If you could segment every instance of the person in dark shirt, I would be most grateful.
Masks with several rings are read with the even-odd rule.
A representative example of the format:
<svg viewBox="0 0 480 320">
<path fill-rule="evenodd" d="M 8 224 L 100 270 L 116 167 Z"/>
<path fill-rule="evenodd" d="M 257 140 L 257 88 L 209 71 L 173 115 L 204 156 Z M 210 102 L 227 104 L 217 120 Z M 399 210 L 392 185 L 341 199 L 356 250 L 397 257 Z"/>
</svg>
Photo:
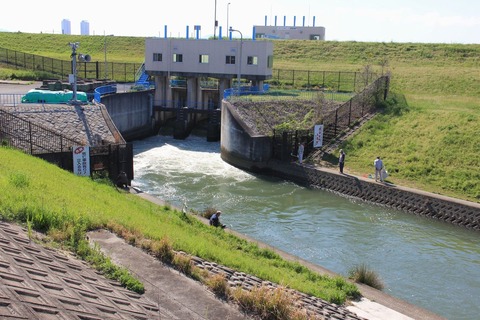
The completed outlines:
<svg viewBox="0 0 480 320">
<path fill-rule="evenodd" d="M 211 216 L 209 222 L 211 226 L 219 227 L 224 228 L 225 228 L 225 225 L 220 223 L 220 216 L 222 212 L 221 211 L 217 211 L 216 213 Z"/>
<path fill-rule="evenodd" d="M 339 162 L 338 161 L 339 166 L 339 169 L 340 173 L 343 173 L 344 166 L 345 160 L 345 153 L 342 148 L 340 151 Z"/>
</svg>

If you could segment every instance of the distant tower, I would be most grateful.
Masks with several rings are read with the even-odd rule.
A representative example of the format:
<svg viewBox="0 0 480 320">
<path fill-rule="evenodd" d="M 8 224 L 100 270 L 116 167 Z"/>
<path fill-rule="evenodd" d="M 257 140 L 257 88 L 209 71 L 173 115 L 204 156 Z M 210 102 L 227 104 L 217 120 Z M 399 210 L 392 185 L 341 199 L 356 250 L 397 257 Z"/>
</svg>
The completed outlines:
<svg viewBox="0 0 480 320">
<path fill-rule="evenodd" d="M 70 35 L 71 33 L 71 25 L 70 20 L 66 19 L 63 19 L 61 25 L 62 30 L 62 34 L 66 34 Z"/>
<path fill-rule="evenodd" d="M 81 34 L 82 35 L 89 35 L 89 22 L 85 20 L 82 20 L 80 24 Z"/>
</svg>

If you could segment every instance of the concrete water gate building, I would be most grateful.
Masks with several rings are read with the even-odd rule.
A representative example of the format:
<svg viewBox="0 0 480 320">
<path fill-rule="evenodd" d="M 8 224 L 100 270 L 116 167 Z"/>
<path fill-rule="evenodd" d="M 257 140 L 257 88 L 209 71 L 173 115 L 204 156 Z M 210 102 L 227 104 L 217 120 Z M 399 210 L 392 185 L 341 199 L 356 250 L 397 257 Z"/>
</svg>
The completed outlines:
<svg viewBox="0 0 480 320">
<path fill-rule="evenodd" d="M 234 81 L 241 79 L 251 82 L 251 86 L 263 87 L 263 81 L 272 78 L 273 56 L 273 43 L 268 41 L 245 40 L 242 35 L 241 40 L 214 40 L 192 39 L 148 38 L 145 43 L 145 72 L 154 78 L 155 84 L 154 105 L 171 108 L 219 109 L 223 98 L 224 90 L 236 85 Z"/>
</svg>

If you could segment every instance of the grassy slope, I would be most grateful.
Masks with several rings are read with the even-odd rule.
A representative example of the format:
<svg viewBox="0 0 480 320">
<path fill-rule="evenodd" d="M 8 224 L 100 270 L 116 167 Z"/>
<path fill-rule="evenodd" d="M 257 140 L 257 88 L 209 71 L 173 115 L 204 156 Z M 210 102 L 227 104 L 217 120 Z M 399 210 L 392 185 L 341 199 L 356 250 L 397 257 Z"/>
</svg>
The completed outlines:
<svg viewBox="0 0 480 320">
<path fill-rule="evenodd" d="M 284 261 L 276 254 L 269 250 L 261 249 L 256 245 L 237 238 L 219 229 L 208 226 L 189 216 L 184 217 L 181 213 L 168 207 L 161 207 L 132 194 L 121 192 L 111 186 L 93 181 L 88 178 L 78 177 L 40 159 L 29 156 L 17 150 L 0 147 L 0 219 L 27 221 L 36 229 L 53 234 L 58 230 L 68 230 L 83 223 L 87 230 L 119 224 L 134 234 L 140 234 L 149 239 L 158 240 L 166 238 L 172 242 L 174 249 L 184 251 L 247 273 L 309 293 L 337 303 L 343 303 L 347 296 L 355 295 L 358 291 L 354 286 L 339 278 L 332 279 L 314 274 L 298 264 Z"/>
<path fill-rule="evenodd" d="M 274 68 L 295 70 L 360 71 L 368 64 L 378 72 L 389 70 L 392 74 L 391 91 L 404 96 L 405 101 L 401 115 L 390 112 L 373 120 L 355 137 L 344 146 L 347 154 L 346 171 L 366 176 L 372 172 L 372 161 L 378 155 L 382 156 L 391 175 L 390 180 L 395 183 L 449 195 L 467 200 L 480 201 L 480 172 L 479 168 L 480 138 L 480 45 L 446 44 L 386 43 L 341 42 L 329 41 L 324 42 L 288 40 L 274 42 Z M 68 59 L 70 51 L 68 42 L 79 41 L 82 52 L 88 52 L 94 60 L 103 61 L 103 36 L 79 36 L 0 33 L 0 46 L 17 50 L 64 59 Z M 144 39 L 131 37 L 108 37 L 108 60 L 123 62 L 141 62 L 144 58 Z"/>
</svg>

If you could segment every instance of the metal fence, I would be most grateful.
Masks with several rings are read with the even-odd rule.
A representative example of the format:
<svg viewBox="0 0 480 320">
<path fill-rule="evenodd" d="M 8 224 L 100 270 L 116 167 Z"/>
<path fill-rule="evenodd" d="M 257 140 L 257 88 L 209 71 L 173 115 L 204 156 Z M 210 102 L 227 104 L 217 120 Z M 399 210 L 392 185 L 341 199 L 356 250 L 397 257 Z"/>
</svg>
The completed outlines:
<svg viewBox="0 0 480 320">
<path fill-rule="evenodd" d="M 24 94 L 4 94 L 0 93 L 0 106 L 9 106 L 14 107 L 21 103 L 22 103 L 22 96 L 23 98 Z"/>
<path fill-rule="evenodd" d="M 371 72 L 320 71 L 273 69 L 272 74 L 272 78 L 265 82 L 276 87 L 288 87 L 308 89 L 321 89 L 330 91 L 343 92 L 359 92 L 374 80 L 378 78 L 378 74 Z M 78 77 L 83 79 L 110 80 L 114 80 L 118 82 L 133 82 L 137 81 L 142 73 L 143 63 L 133 63 L 103 62 L 96 61 L 92 62 L 77 62 L 76 66 Z M 72 72 L 71 60 L 62 60 L 21 52 L 0 47 L 0 63 L 4 63 L 19 68 L 35 71 L 50 73 L 66 79 Z M 214 80 L 211 85 L 218 88 Z"/>
<path fill-rule="evenodd" d="M 321 89 L 329 91 L 342 92 L 359 92 L 376 79 L 378 78 L 378 74 L 371 72 L 356 72 L 334 71 L 321 71 L 299 70 L 286 70 L 274 69 L 273 71 L 272 78 L 265 82 L 275 86 L 285 86 L 289 87 L 310 89 L 312 88 Z"/>
<path fill-rule="evenodd" d="M 320 150 L 326 147 L 340 135 L 348 130 L 356 122 L 368 114 L 375 112 L 379 102 L 385 100 L 387 96 L 389 88 L 389 76 L 387 75 L 378 78 L 371 84 L 361 92 L 342 104 L 337 108 L 323 117 L 323 146 Z M 308 157 L 310 153 L 317 150 L 313 148 L 313 134 L 313 127 L 311 130 L 273 131 L 273 158 L 284 161 L 295 159 L 296 151 L 301 141 L 305 142 L 304 158 Z"/>
<path fill-rule="evenodd" d="M 23 150 L 28 153 L 33 155 L 45 153 L 51 153 L 67 151 L 74 145 L 82 145 L 81 141 L 76 141 L 51 130 L 23 119 L 3 110 L 0 110 L 0 138 L 3 144 L 7 144 L 16 148 Z"/>
<path fill-rule="evenodd" d="M 48 73 L 59 77 L 65 79 L 72 73 L 72 64 L 71 60 L 61 60 L 17 51 L 4 48 L 0 48 L 0 62 L 9 65 L 19 68 L 40 72 Z M 102 62 L 97 61 L 93 62 L 76 62 L 77 75 L 80 78 L 86 79 L 109 80 L 105 78 L 113 79 L 119 82 L 134 82 L 136 79 L 136 73 L 143 63 L 134 63 Z"/>
<path fill-rule="evenodd" d="M 82 142 L 73 140 L 53 131 L 16 116 L 3 110 L 0 110 L 0 145 L 13 147 L 57 165 L 66 170 L 73 172 L 73 161 L 72 150 L 74 146 L 83 145 Z M 90 147 L 90 156 L 91 174 L 96 173 L 107 176 L 114 181 L 122 171 L 126 173 L 129 181 L 133 180 L 134 176 L 133 163 L 133 145 L 128 143 L 127 144 L 103 145 Z"/>
</svg>

